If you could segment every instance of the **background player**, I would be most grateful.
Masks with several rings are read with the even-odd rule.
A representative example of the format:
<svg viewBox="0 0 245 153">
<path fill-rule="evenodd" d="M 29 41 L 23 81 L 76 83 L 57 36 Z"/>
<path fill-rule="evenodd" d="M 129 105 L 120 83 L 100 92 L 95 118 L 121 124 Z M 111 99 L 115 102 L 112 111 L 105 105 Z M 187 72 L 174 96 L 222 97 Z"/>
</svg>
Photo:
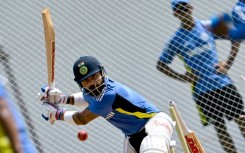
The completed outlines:
<svg viewBox="0 0 245 153">
<path fill-rule="evenodd" d="M 56 121 L 54 120 L 61 120 L 74 125 L 85 125 L 100 116 L 105 118 L 106 120 L 119 129 L 125 134 L 124 149 L 124 153 L 148 153 L 152 152 L 159 153 L 168 153 L 170 147 L 169 145 L 173 130 L 173 124 L 171 118 L 166 114 L 162 112 L 152 104 L 150 103 L 141 96 L 131 89 L 113 80 L 108 78 L 106 73 L 103 67 L 98 60 L 90 56 L 82 56 L 74 63 L 73 70 L 76 79 L 74 79 L 83 92 L 75 93 L 77 94 L 67 95 L 61 94 L 60 90 L 56 88 L 51 90 L 46 86 L 41 89 L 40 98 L 42 102 L 43 116 L 46 120 Z M 82 111 L 67 111 L 59 107 L 60 106 L 56 103 L 73 105 L 78 107 L 85 106 L 86 108 Z"/>
<path fill-rule="evenodd" d="M 0 152 L 3 153 L 37 153 L 37 151 L 33 143 L 29 137 L 27 133 L 27 128 L 26 130 L 25 124 L 17 109 L 15 109 L 15 108 L 7 93 L 5 88 L 5 84 L 7 80 L 6 78 L 0 75 L 0 126 Z"/>
<path fill-rule="evenodd" d="M 198 20 L 193 18 L 192 15 L 193 6 L 191 5 L 189 0 L 172 0 L 172 7 L 174 16 L 180 20 L 181 26 L 163 49 L 163 51 L 157 63 L 157 69 L 168 76 L 181 81 L 191 83 L 193 88 L 193 97 L 200 111 L 201 118 L 203 125 L 207 125 L 209 122 L 213 124 L 217 133 L 220 142 L 224 150 L 229 153 L 235 153 L 236 149 L 232 139 L 227 130 L 225 123 L 224 116 L 229 120 L 234 119 L 238 125 L 244 137 L 245 137 L 245 124 L 243 116 L 244 114 L 243 110 L 244 108 L 242 98 L 236 88 L 233 84 L 227 73 L 233 63 L 238 50 L 239 43 L 232 41 L 232 48 L 227 61 L 221 62 L 219 63 L 216 50 L 215 41 L 215 36 L 207 30 L 211 28 L 209 24 L 205 24 Z M 186 74 L 180 74 L 170 67 L 168 66 L 173 60 L 176 55 L 179 55 L 188 68 Z"/>
</svg>

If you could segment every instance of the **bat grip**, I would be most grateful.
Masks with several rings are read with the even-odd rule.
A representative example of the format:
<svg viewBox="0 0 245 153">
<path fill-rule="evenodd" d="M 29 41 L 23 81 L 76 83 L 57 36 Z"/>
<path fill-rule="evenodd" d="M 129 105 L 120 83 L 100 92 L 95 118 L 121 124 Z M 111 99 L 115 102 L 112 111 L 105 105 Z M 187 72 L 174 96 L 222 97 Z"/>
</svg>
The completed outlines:
<svg viewBox="0 0 245 153">
<path fill-rule="evenodd" d="M 49 83 L 49 85 L 50 89 L 54 89 L 55 87 L 55 82 L 53 82 Z"/>
</svg>

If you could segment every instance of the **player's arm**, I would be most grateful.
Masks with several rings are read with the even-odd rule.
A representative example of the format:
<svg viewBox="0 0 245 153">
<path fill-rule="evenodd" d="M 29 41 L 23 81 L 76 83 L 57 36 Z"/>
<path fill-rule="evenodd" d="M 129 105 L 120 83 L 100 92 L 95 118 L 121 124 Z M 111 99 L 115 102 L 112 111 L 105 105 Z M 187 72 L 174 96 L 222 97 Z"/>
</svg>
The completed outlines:
<svg viewBox="0 0 245 153">
<path fill-rule="evenodd" d="M 234 37 L 230 35 L 229 31 L 233 31 L 234 29 L 228 27 L 224 21 L 218 24 L 220 24 L 220 28 L 213 33 L 220 36 L 220 38 L 227 39 L 229 39 L 231 42 L 231 49 L 227 60 L 219 63 L 220 64 L 216 65 L 217 71 L 219 73 L 227 74 L 227 72 L 231 67 L 233 64 L 239 50 L 240 45 L 241 41 L 234 39 Z M 222 32 L 222 31 L 226 31 L 227 32 Z"/>
<path fill-rule="evenodd" d="M 219 23 L 216 27 L 212 27 L 211 31 L 216 35 L 222 37 L 220 38 L 224 38 L 224 37 L 225 35 L 226 37 L 225 36 L 226 39 L 237 40 L 235 41 L 240 41 L 244 39 L 245 39 L 245 26 L 242 26 L 242 25 L 235 28 L 229 28 L 228 24 L 224 22 Z"/>
<path fill-rule="evenodd" d="M 162 53 L 157 62 L 156 66 L 157 70 L 158 70 L 162 73 L 174 79 L 184 82 L 188 82 L 192 83 L 196 81 L 199 78 L 197 77 L 191 73 L 187 72 L 185 74 L 181 74 L 176 71 L 169 66 L 173 60 L 173 59 L 176 55 L 178 51 L 178 48 L 175 46 L 178 46 L 178 44 L 176 44 L 177 38 L 175 37 L 173 37 L 165 46 L 163 49 Z"/>
<path fill-rule="evenodd" d="M 82 111 L 67 111 L 66 109 L 62 108 L 57 104 L 53 104 L 48 102 L 43 102 L 42 105 L 42 117 L 47 121 L 52 121 L 53 123 L 58 120 L 64 121 L 70 124 L 75 125 L 85 125 L 93 120 L 98 117 L 99 117 L 98 115 L 90 111 L 88 107 L 86 108 Z"/>
<path fill-rule="evenodd" d="M 242 42 L 238 41 L 235 41 L 231 40 L 231 52 L 230 52 L 227 62 L 228 68 L 229 70 L 232 65 L 236 57 L 240 47 L 240 43 Z"/>
<path fill-rule="evenodd" d="M 245 39 L 245 26 L 240 26 L 235 29 L 230 29 L 228 32 L 229 37 L 234 40 L 240 40 Z"/>
<path fill-rule="evenodd" d="M 245 26 L 242 24 L 237 23 L 239 22 L 234 23 L 237 24 L 236 28 L 232 28 L 228 25 L 230 24 L 232 20 L 229 14 L 223 13 L 225 14 L 219 15 L 221 16 L 216 16 L 211 19 L 210 30 L 210 31 L 214 33 L 215 35 L 220 36 L 224 35 L 233 40 L 237 40 L 238 41 L 244 39 L 245 39 Z M 244 17 L 241 17 L 237 16 L 238 19 L 242 21 L 245 20 L 245 16 L 244 14 L 240 14 Z"/>
<path fill-rule="evenodd" d="M 206 29 L 213 33 L 215 38 L 228 39 L 232 40 L 231 41 L 231 50 L 227 60 L 216 65 L 214 66 L 217 68 L 217 72 L 220 73 L 227 74 L 227 72 L 231 67 L 236 57 L 239 50 L 240 45 L 240 41 L 236 41 L 230 36 L 229 31 L 230 31 L 233 29 L 229 27 L 227 23 L 230 19 L 231 20 L 229 15 L 227 14 L 223 14 L 222 16 L 216 17 L 215 17 L 211 20 L 203 21 L 202 24 Z"/>
<path fill-rule="evenodd" d="M 88 104 L 85 100 L 83 96 L 83 93 L 81 92 L 77 92 L 79 93 L 73 93 L 75 94 L 68 95 L 67 101 L 62 104 L 67 104 L 75 106 L 75 107 L 84 108 L 88 106 Z"/>
<path fill-rule="evenodd" d="M 14 149 L 15 153 L 22 153 L 22 148 L 19 137 L 18 133 L 18 129 L 17 128 L 13 117 L 5 99 L 4 98 L 0 98 L 0 122 L 10 141 L 13 149 Z"/>
<path fill-rule="evenodd" d="M 162 53 L 157 62 L 156 66 L 157 70 L 158 70 L 162 73 L 174 79 L 184 82 L 186 82 L 184 75 L 181 74 L 177 72 L 167 65 L 170 64 L 173 60 L 173 59 L 176 54 L 176 50 L 177 50 L 174 44 L 174 38 L 167 43 L 163 49 Z"/>
<path fill-rule="evenodd" d="M 167 66 L 169 65 L 165 63 L 160 60 L 158 60 L 157 65 L 157 70 L 158 70 L 162 73 L 172 78 L 180 81 L 184 82 L 188 81 L 185 79 L 185 75 L 183 75 L 175 71 L 169 66 Z"/>
<path fill-rule="evenodd" d="M 230 29 L 228 33 L 229 36 L 234 40 L 240 40 L 245 39 L 245 24 L 244 26 L 245 18 L 245 13 L 243 11 L 244 7 L 239 6 L 235 6 L 232 11 L 232 16 L 234 24 L 236 28 L 234 29 Z"/>
<path fill-rule="evenodd" d="M 194 82 L 199 78 L 197 77 L 191 73 L 187 72 L 185 74 L 181 74 L 172 69 L 169 65 L 168 67 L 168 64 L 165 63 L 160 60 L 158 60 L 157 65 L 157 70 L 158 70 L 168 76 L 172 78 L 183 82 L 187 82 L 192 83 Z"/>
<path fill-rule="evenodd" d="M 225 74 L 227 74 L 227 72 L 231 67 L 234 62 L 235 59 L 239 50 L 240 45 L 240 41 L 235 41 L 231 40 L 231 50 L 227 60 L 223 62 L 221 62 L 216 66 L 217 68 L 217 72 Z"/>
<path fill-rule="evenodd" d="M 99 117 L 99 116 L 90 111 L 88 107 L 87 108 L 80 112 L 66 111 L 61 115 L 61 120 L 65 121 L 71 124 L 80 125 L 85 125 L 98 117 Z"/>
</svg>

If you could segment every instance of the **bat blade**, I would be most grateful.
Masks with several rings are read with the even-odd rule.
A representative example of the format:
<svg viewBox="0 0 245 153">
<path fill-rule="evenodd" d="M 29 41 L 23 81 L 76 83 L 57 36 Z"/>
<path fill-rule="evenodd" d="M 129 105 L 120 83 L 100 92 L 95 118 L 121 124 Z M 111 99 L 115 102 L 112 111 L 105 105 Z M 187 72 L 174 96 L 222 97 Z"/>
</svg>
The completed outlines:
<svg viewBox="0 0 245 153">
<path fill-rule="evenodd" d="M 205 152 L 201 144 L 196 135 L 194 131 L 190 131 L 189 133 L 184 135 L 189 148 L 192 153 L 205 153 Z"/>
<path fill-rule="evenodd" d="M 46 58 L 47 64 L 48 80 L 48 84 L 50 87 L 54 86 L 55 78 L 55 73 L 54 75 L 55 69 L 55 34 L 53 25 L 49 8 L 45 8 L 42 12 L 43 25 L 44 29 L 45 40 L 46 50 Z"/>
<path fill-rule="evenodd" d="M 45 8 L 42 12 L 42 16 L 44 31 L 45 38 L 46 52 L 47 71 L 48 77 L 48 84 L 52 90 L 53 87 L 54 89 L 55 81 L 55 73 L 54 75 L 55 69 L 55 34 L 53 25 L 51 17 L 50 10 L 47 8 Z M 53 120 L 50 120 L 50 123 L 53 124 L 54 124 L 55 121 Z M 49 118 L 51 119 L 51 117 Z"/>
<path fill-rule="evenodd" d="M 189 132 L 189 130 L 186 125 L 177 108 L 177 107 L 173 101 L 170 102 L 170 108 L 171 106 L 174 110 L 177 118 L 178 118 L 179 124 L 182 130 L 184 135 L 188 134 Z"/>
<path fill-rule="evenodd" d="M 176 130 L 180 141 L 183 149 L 184 153 L 190 153 L 189 149 L 185 140 L 185 138 L 182 130 L 180 126 L 179 121 L 177 117 L 176 113 L 173 107 L 169 107 L 170 114 L 174 122 L 175 120 L 176 124 Z"/>
<path fill-rule="evenodd" d="M 177 129 L 178 135 L 179 135 L 181 142 L 182 140 L 181 139 L 185 139 L 185 141 L 191 153 L 205 153 L 205 152 L 201 144 L 194 131 L 189 130 L 186 125 L 179 112 L 175 103 L 171 101 L 170 104 L 170 112 L 173 119 L 173 120 L 177 122 L 175 123 L 179 125 L 179 129 Z M 185 148 L 185 144 L 182 143 L 184 150 Z M 182 131 L 184 138 L 180 135 Z"/>
</svg>

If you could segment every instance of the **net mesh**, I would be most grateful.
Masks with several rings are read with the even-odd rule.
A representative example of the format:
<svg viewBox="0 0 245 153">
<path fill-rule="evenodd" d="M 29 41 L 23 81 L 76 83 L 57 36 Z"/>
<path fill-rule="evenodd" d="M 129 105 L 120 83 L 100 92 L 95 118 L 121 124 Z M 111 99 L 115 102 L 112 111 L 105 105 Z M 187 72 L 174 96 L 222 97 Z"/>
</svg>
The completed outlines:
<svg viewBox="0 0 245 153">
<path fill-rule="evenodd" d="M 86 126 L 73 126 L 58 122 L 52 125 L 41 118 L 41 105 L 37 98 L 37 94 L 41 86 L 47 84 L 47 78 L 45 46 L 41 11 L 46 7 L 50 8 L 56 36 L 56 51 L 55 76 L 56 86 L 65 93 L 74 93 L 79 91 L 79 87 L 75 84 L 72 70 L 73 62 L 82 55 L 91 55 L 97 58 L 104 65 L 109 76 L 135 90 L 158 107 L 168 114 L 169 101 L 175 101 L 188 127 L 196 132 L 206 152 L 224 152 L 218 140 L 213 126 L 202 127 L 196 106 L 192 98 L 190 84 L 177 81 L 162 74 L 156 69 L 156 63 L 162 51 L 163 47 L 179 26 L 179 21 L 173 16 L 170 1 L 152 0 L 138 0 L 134 1 L 126 0 L 96 0 L 50 1 L 46 0 L 42 1 L 15 0 L 9 1 L 0 0 L 1 17 L 1 42 L 1 74 L 9 78 L 7 86 L 16 104 L 26 121 L 29 133 L 40 152 L 49 153 L 64 152 L 117 153 L 122 151 L 124 135 L 102 118 L 97 119 Z M 201 0 L 192 0 L 194 17 L 202 20 L 209 19 L 212 15 L 224 12 L 230 13 L 237 0 L 215 0 L 211 1 Z M 240 50 L 232 67 L 228 73 L 241 95 L 245 93 L 244 88 L 245 82 L 239 78 L 245 72 L 244 61 L 245 57 L 242 53 L 245 47 L 241 44 Z M 244 152 L 244 140 L 237 125 L 233 121 L 227 122 L 227 128 L 232 137 L 238 152 Z M 219 60 L 222 61 L 227 59 L 230 51 L 230 40 L 217 40 L 216 44 Z M 170 67 L 181 73 L 185 73 L 184 63 L 176 57 Z M 77 138 L 77 133 L 82 129 L 86 130 L 90 136 L 86 142 L 80 142 Z M 175 131 L 173 137 L 177 142 L 175 148 L 176 152 L 182 152 L 181 144 Z M 67 109 L 77 109 L 72 106 Z"/>
</svg>

